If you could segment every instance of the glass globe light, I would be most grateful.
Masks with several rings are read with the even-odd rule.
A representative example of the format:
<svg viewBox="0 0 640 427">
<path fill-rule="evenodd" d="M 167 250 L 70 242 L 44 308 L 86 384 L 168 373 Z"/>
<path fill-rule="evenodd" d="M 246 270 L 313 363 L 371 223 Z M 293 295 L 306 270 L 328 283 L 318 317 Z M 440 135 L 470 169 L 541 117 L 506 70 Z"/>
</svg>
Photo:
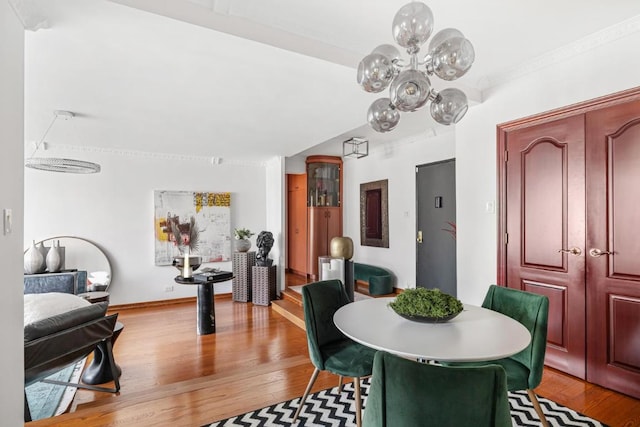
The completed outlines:
<svg viewBox="0 0 640 427">
<path fill-rule="evenodd" d="M 450 125 L 459 122 L 464 116 L 468 109 L 468 103 L 466 95 L 460 90 L 453 88 L 447 88 L 440 92 L 431 104 L 430 109 L 431 116 L 439 123 L 445 125 Z"/>
<path fill-rule="evenodd" d="M 423 72 L 416 70 L 410 69 L 402 72 L 392 81 L 390 88 L 390 98 L 392 103 L 398 110 L 406 112 L 415 110 L 425 105 L 428 100 L 431 86 L 428 78 Z"/>
<path fill-rule="evenodd" d="M 373 102 L 370 107 L 367 114 L 367 120 L 370 125 L 375 131 L 383 133 L 393 130 L 398 124 L 400 117 L 399 113 L 391 103 L 389 98 L 380 98 Z"/>
<path fill-rule="evenodd" d="M 382 55 L 389 59 L 390 61 L 399 60 L 401 59 L 401 55 L 399 51 L 395 46 L 388 44 L 380 45 L 373 50 L 372 53 L 377 53 Z"/>
<path fill-rule="evenodd" d="M 441 30 L 435 34 L 432 38 L 429 43 L 428 50 L 429 52 L 433 52 L 437 48 L 444 42 L 452 38 L 457 37 L 464 37 L 462 32 L 454 28 L 447 28 L 442 30 Z"/>
<path fill-rule="evenodd" d="M 453 37 L 445 40 L 431 52 L 433 69 L 435 74 L 444 80 L 454 80 L 464 75 L 469 70 L 475 59 L 475 53 L 472 45 L 470 41 L 463 37 Z"/>
<path fill-rule="evenodd" d="M 362 86 L 365 91 L 376 93 L 381 91 L 388 87 L 394 76 L 394 69 L 390 59 L 379 53 L 373 53 L 366 56 L 359 64 L 357 72 L 357 81 Z"/>
<path fill-rule="evenodd" d="M 400 8 L 394 18 L 392 26 L 392 33 L 395 40 L 400 46 L 417 51 L 420 45 L 424 44 L 431 34 L 433 30 L 433 15 L 431 10 L 426 4 L 419 2 L 412 2 Z"/>
</svg>

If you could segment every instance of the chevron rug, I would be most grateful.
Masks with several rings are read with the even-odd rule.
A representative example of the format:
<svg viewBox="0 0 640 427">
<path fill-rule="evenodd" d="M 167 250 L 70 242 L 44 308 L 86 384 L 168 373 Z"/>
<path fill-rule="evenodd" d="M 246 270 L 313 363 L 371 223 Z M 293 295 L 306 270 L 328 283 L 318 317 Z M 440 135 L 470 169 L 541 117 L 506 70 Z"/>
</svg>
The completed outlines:
<svg viewBox="0 0 640 427">
<path fill-rule="evenodd" d="M 340 427 L 355 426 L 354 394 L 352 382 L 344 386 L 342 394 L 337 394 L 337 388 L 320 391 L 309 396 L 299 417 L 298 427 L 331 426 Z M 283 402 L 251 412 L 208 424 L 202 427 L 262 427 L 291 426 L 293 417 L 298 406 L 299 398 L 289 401 Z M 540 403 L 550 425 L 556 427 L 564 426 L 589 427 L 606 427 L 605 425 L 545 398 L 539 398 Z M 509 397 L 513 426 L 541 426 L 536 413 L 527 396 L 526 392 L 510 392 Z M 369 386 L 369 379 L 364 379 L 362 386 L 362 392 L 366 407 L 366 396 Z"/>
</svg>

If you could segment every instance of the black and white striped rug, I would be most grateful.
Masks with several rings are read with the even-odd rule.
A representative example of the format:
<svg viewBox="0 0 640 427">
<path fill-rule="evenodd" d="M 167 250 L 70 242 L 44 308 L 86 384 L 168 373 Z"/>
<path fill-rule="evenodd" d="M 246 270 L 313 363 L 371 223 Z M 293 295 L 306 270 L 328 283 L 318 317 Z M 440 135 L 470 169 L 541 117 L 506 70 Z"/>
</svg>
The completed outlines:
<svg viewBox="0 0 640 427">
<path fill-rule="evenodd" d="M 296 427 L 329 426 L 342 427 L 355 426 L 355 417 L 353 383 L 349 383 L 344 386 L 342 394 L 337 394 L 337 388 L 320 391 L 309 396 L 299 417 Z M 202 427 L 257 427 L 290 426 L 294 414 L 298 407 L 299 398 L 283 402 L 247 413 L 209 424 Z M 550 426 L 606 427 L 605 425 L 545 398 L 538 398 Z M 511 414 L 514 426 L 541 426 L 539 419 L 525 391 L 509 393 L 509 401 L 511 409 Z M 369 381 L 365 378 L 362 385 L 362 393 L 366 407 L 366 396 L 369 386 Z"/>
</svg>

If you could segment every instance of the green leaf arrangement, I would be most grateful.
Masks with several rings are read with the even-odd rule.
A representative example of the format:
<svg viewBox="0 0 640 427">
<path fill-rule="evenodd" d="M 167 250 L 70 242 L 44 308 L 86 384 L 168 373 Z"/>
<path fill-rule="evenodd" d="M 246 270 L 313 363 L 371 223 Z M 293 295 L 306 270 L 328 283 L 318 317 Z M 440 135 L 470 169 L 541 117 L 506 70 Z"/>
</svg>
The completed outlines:
<svg viewBox="0 0 640 427">
<path fill-rule="evenodd" d="M 407 289 L 396 297 L 394 301 L 389 303 L 389 306 L 397 313 L 401 315 L 410 316 L 436 318 L 445 318 L 459 314 L 463 309 L 463 304 L 456 298 L 437 289 L 415 288 L 417 289 Z"/>
<path fill-rule="evenodd" d="M 249 229 L 245 228 L 236 228 L 235 230 L 234 228 L 234 233 L 235 239 L 241 240 L 243 239 L 247 239 L 254 235 L 256 233 L 251 232 Z"/>
</svg>

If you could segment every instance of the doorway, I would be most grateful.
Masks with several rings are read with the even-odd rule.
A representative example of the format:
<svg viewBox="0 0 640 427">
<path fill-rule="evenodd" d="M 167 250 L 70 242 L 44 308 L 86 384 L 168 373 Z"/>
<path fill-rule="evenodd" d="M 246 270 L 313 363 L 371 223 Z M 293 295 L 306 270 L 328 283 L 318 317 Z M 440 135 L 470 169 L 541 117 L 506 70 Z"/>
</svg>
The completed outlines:
<svg viewBox="0 0 640 427">
<path fill-rule="evenodd" d="M 637 236 L 640 223 L 637 207 L 640 201 L 640 88 L 499 126 L 499 161 L 500 215 L 498 241 L 498 283 L 514 288 L 546 295 L 550 301 L 546 364 L 550 366 L 608 388 L 640 398 L 640 268 L 640 247 Z"/>
<path fill-rule="evenodd" d="M 417 231 L 416 254 L 416 286 L 431 289 L 437 288 L 450 295 L 457 296 L 456 255 L 456 202 L 455 179 L 455 158 L 445 161 L 416 166 L 416 227 Z"/>
</svg>

